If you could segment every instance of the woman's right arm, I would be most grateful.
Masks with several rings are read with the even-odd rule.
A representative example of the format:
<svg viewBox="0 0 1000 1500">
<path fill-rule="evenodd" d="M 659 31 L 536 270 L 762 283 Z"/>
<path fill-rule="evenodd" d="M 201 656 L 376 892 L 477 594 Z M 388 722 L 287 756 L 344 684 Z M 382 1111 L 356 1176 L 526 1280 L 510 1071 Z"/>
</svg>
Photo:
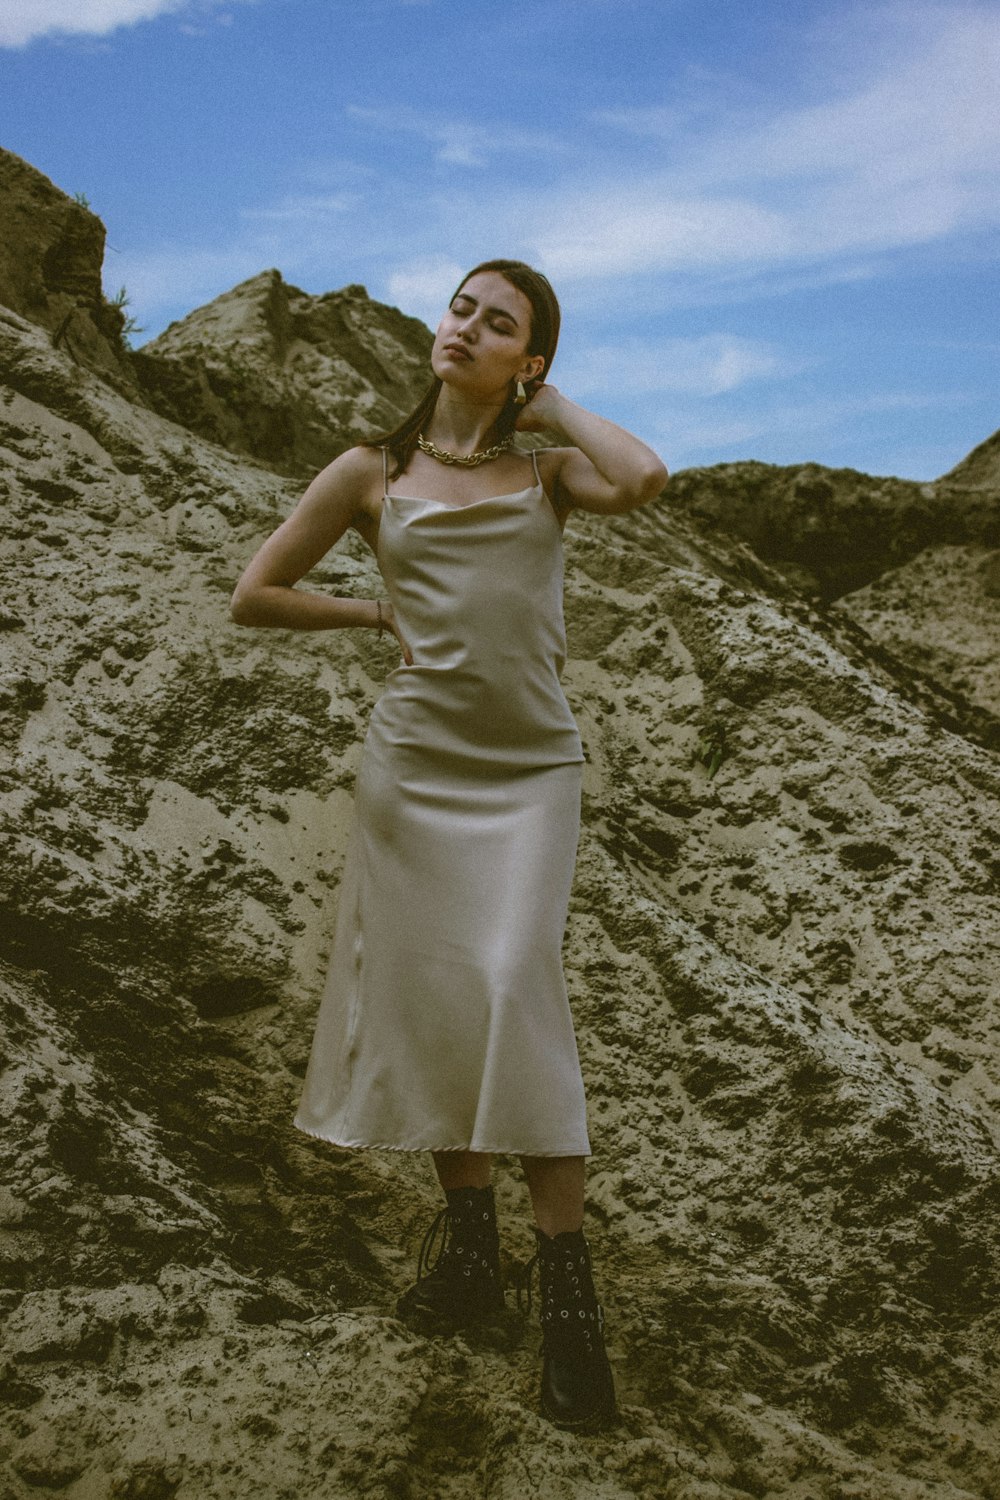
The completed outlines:
<svg viewBox="0 0 1000 1500">
<path fill-rule="evenodd" d="M 244 626 L 315 630 L 354 626 L 377 627 L 379 611 L 375 599 L 342 598 L 295 589 L 295 584 L 338 542 L 352 522 L 372 484 L 377 467 L 381 478 L 381 459 L 376 450 L 357 447 L 340 455 L 312 480 L 293 512 L 262 545 L 239 579 L 229 604 L 232 621 Z M 381 605 L 384 624 L 390 626 L 390 607 Z"/>
</svg>

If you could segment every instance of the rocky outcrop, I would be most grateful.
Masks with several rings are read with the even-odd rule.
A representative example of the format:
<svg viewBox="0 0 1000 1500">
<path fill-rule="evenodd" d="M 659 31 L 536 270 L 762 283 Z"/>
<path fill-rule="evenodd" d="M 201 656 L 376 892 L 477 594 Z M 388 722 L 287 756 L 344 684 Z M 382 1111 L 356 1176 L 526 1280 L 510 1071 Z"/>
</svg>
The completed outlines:
<svg viewBox="0 0 1000 1500">
<path fill-rule="evenodd" d="M 122 335 L 127 317 L 122 308 L 106 300 L 102 290 L 101 274 L 106 230 L 100 219 L 79 202 L 66 195 L 33 166 L 0 147 L 0 303 L 49 331 L 54 346 L 64 348 L 74 361 L 135 398 L 138 394 Z"/>
<path fill-rule="evenodd" d="M 1000 720 L 1000 549 L 940 545 L 926 548 L 912 560 L 882 575 L 865 588 L 843 596 L 834 607 L 851 618 L 916 673 L 963 696 L 970 703 Z"/>
<path fill-rule="evenodd" d="M 1000 430 L 975 448 L 953 469 L 944 476 L 941 482 L 956 489 L 988 491 L 994 494 L 1000 493 Z"/>
<path fill-rule="evenodd" d="M 776 575 L 825 617 L 827 632 L 851 621 L 888 654 L 882 662 L 912 700 L 936 709 L 986 744 L 1000 745 L 1000 674 L 1000 627 L 995 600 L 1000 589 L 1000 434 L 996 434 L 941 480 L 922 484 L 809 465 L 780 468 L 750 461 L 682 471 L 671 480 L 669 495 L 673 516 L 682 518 L 705 546 L 716 539 L 720 552 L 730 552 L 734 540 L 743 544 L 749 557 L 768 564 L 773 576 L 761 582 L 774 594 Z M 642 510 L 618 524 L 636 539 L 655 531 L 678 531 L 674 518 L 666 526 L 654 512 Z"/>
<path fill-rule="evenodd" d="M 236 576 L 303 487 L 125 398 L 19 311 L 0 311 L 0 565 L 9 584 L 0 619 L 0 1194 L 2 1489 L 15 1500 L 38 1494 L 205 1497 L 308 1495 L 703 1500 L 807 1494 L 817 1500 L 979 1500 L 996 1494 L 1000 1119 L 1000 764 L 967 700 L 934 692 L 844 611 L 809 600 L 748 545 L 663 499 L 625 518 L 573 514 L 566 532 L 567 691 L 586 747 L 583 825 L 564 953 L 591 1113 L 588 1226 L 622 1404 L 622 1427 L 588 1439 L 556 1432 L 536 1414 L 539 1331 L 514 1313 L 491 1335 L 424 1341 L 389 1315 L 440 1196 L 425 1157 L 329 1150 L 291 1127 L 329 949 L 363 729 L 397 651 L 373 632 L 254 632 L 231 625 L 226 607 Z M 351 531 L 310 574 L 307 586 L 367 597 L 381 587 L 373 555 Z M 528 1193 L 516 1162 L 498 1159 L 496 1177 L 508 1271 L 533 1253 Z"/>
<path fill-rule="evenodd" d="M 307 480 L 352 443 L 396 426 L 427 387 L 432 336 L 424 324 L 372 299 L 360 285 L 314 297 L 286 283 L 276 269 L 263 272 L 228 291 L 133 351 L 125 341 L 126 312 L 102 294 L 101 272 L 106 230 L 100 219 L 17 156 L 0 149 L 0 304 L 48 331 L 53 344 L 129 399 L 234 452 L 282 473 Z"/>
<path fill-rule="evenodd" d="M 286 284 L 277 270 L 269 270 L 242 283 L 170 327 L 135 353 L 132 364 L 151 405 L 188 429 L 282 472 L 308 479 L 352 443 L 393 427 L 411 410 L 429 382 L 430 331 L 420 322 L 369 298 L 363 287 L 353 286 L 315 297 Z"/>
<path fill-rule="evenodd" d="M 740 462 L 687 470 L 673 477 L 671 503 L 685 512 L 701 532 L 718 532 L 746 543 L 757 555 L 784 573 L 799 591 L 826 602 L 865 586 L 883 573 L 910 560 L 928 546 L 973 544 L 994 549 L 1000 545 L 1000 484 L 958 484 L 954 474 L 930 485 L 866 475 L 850 469 L 832 470 L 813 464 L 778 467 L 756 462 Z M 985 466 L 977 465 L 976 474 L 985 474 Z"/>
</svg>

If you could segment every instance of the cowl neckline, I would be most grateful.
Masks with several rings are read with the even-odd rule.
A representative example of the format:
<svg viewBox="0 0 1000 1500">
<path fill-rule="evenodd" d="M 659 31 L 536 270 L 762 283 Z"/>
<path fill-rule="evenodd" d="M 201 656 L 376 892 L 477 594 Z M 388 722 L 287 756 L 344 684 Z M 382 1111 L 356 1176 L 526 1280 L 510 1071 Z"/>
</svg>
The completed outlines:
<svg viewBox="0 0 1000 1500">
<path fill-rule="evenodd" d="M 399 495 L 386 491 L 383 496 L 383 500 L 407 502 L 437 506 L 442 509 L 452 511 L 464 511 L 485 504 L 513 500 L 541 491 L 542 487 L 540 481 L 519 491 L 485 497 L 458 505 L 426 497 Z"/>
</svg>

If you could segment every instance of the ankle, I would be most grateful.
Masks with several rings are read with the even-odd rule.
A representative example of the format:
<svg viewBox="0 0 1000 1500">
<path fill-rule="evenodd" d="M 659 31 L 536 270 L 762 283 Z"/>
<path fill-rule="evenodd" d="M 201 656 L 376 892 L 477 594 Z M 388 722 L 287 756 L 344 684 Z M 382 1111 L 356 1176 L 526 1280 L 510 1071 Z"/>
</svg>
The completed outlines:
<svg viewBox="0 0 1000 1500">
<path fill-rule="evenodd" d="M 493 1208 L 495 1200 L 492 1185 L 478 1186 L 449 1187 L 443 1190 L 449 1206 L 454 1210 L 470 1209 L 489 1210 Z"/>
<path fill-rule="evenodd" d="M 564 1245 L 586 1244 L 582 1223 L 569 1226 L 556 1220 L 553 1224 L 550 1220 L 546 1227 L 536 1222 L 535 1229 L 536 1235 L 542 1236 L 545 1241 L 554 1245 L 557 1240 Z"/>
</svg>

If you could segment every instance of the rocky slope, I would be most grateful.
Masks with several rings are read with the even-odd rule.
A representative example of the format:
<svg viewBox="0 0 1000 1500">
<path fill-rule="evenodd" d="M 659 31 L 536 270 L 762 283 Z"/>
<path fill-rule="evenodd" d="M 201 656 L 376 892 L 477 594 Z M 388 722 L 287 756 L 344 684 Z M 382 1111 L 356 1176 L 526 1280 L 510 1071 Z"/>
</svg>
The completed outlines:
<svg viewBox="0 0 1000 1500">
<path fill-rule="evenodd" d="M 836 606 L 918 673 L 964 696 L 967 701 L 996 718 L 1000 711 L 1000 549 L 941 545 L 924 549 L 915 558 L 840 599 Z M 989 743 L 1000 745 L 991 729 Z"/>
<path fill-rule="evenodd" d="M 285 283 L 276 269 L 247 280 L 167 329 L 133 354 L 133 365 L 148 399 L 158 412 L 240 454 L 250 455 L 283 473 L 309 478 L 352 442 L 392 428 L 413 406 L 427 385 L 431 333 L 421 322 L 369 298 L 361 286 L 313 297 Z"/>
<path fill-rule="evenodd" d="M 1000 548 L 1000 521 L 996 501 L 1000 483 L 975 485 L 958 480 L 959 469 L 933 483 L 922 484 L 809 464 L 779 467 L 751 461 L 688 470 L 674 477 L 672 506 L 682 511 L 705 533 L 719 532 L 745 542 L 760 557 L 775 565 L 803 594 L 827 601 L 859 588 L 932 546 L 969 544 L 992 549 Z"/>
<path fill-rule="evenodd" d="M 664 498 L 622 519 L 574 515 L 566 532 L 567 689 L 587 750 L 583 827 L 564 956 L 588 1091 L 592 1140 L 588 1218 L 624 1415 L 619 1429 L 583 1439 L 556 1432 L 536 1414 L 539 1332 L 515 1311 L 497 1335 L 423 1341 L 388 1315 L 439 1198 L 429 1158 L 327 1149 L 291 1127 L 332 929 L 361 737 L 395 650 L 372 633 L 247 632 L 228 622 L 227 599 L 242 566 L 303 486 L 179 426 L 76 361 L 22 305 L 0 311 L 3 614 L 0 618 L 0 899 L 2 903 L 0 1471 L 12 1500 L 57 1490 L 71 1500 L 317 1495 L 509 1500 L 998 1500 L 997 1309 L 1000 1287 L 999 766 L 986 712 L 927 679 L 817 594 L 807 596 L 745 540 Z M 353 532 L 311 574 L 310 585 L 369 596 L 381 586 L 371 555 Z M 532 1252 L 527 1194 L 515 1161 L 498 1160 L 496 1178 L 509 1266 Z"/>
<path fill-rule="evenodd" d="M 995 494 L 1000 488 L 1000 431 L 980 444 L 944 477 L 944 482 L 956 489 L 987 491 Z"/>
<path fill-rule="evenodd" d="M 915 554 L 837 601 L 840 609 L 908 665 L 995 716 L 1000 714 L 1000 530 L 996 520 L 996 498 L 1000 493 L 1000 432 L 992 435 L 930 489 L 947 505 L 953 525 L 938 528 L 938 535 Z"/>
<path fill-rule="evenodd" d="M 101 273 L 105 240 L 105 225 L 83 204 L 67 196 L 24 159 L 0 148 L 0 303 L 49 331 L 54 346 L 62 348 L 73 361 L 100 374 L 103 380 L 135 399 L 139 397 L 124 338 L 126 313 L 103 295 Z"/>
<path fill-rule="evenodd" d="M 966 706 L 1000 715 L 1000 619 L 994 602 L 1000 576 L 1000 432 L 981 445 L 959 466 L 933 483 L 920 484 L 807 464 L 783 468 L 754 462 L 725 464 L 678 473 L 671 484 L 671 522 L 681 513 L 705 540 L 714 536 L 742 543 L 785 578 L 792 589 L 821 607 L 837 602 L 840 619 L 853 621 L 909 668 L 918 691 L 942 695 L 969 728 Z M 642 514 L 630 523 L 629 534 L 638 537 L 660 527 L 659 517 Z M 1000 744 L 986 729 L 987 743 Z"/>
</svg>

